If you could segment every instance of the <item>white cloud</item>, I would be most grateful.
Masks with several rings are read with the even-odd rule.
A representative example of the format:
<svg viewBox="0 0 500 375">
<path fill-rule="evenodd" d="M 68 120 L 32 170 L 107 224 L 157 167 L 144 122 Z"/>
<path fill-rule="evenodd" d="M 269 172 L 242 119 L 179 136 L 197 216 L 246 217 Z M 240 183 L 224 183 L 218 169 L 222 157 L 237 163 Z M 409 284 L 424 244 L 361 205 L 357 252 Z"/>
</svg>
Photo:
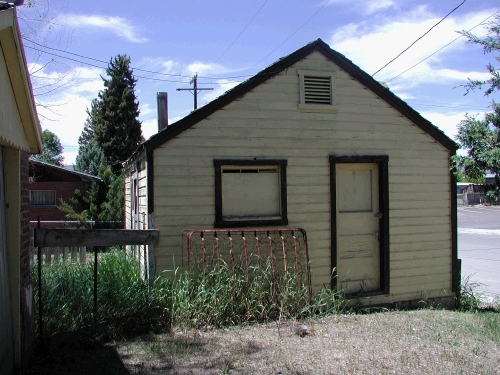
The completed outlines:
<svg viewBox="0 0 500 375">
<path fill-rule="evenodd" d="M 449 86 L 453 86 L 463 84 L 469 79 L 487 80 L 490 76 L 487 72 L 465 71 L 460 71 L 455 69 L 443 68 L 443 69 L 432 67 L 433 66 L 425 63 L 419 69 L 403 77 L 403 79 L 395 80 L 388 83 L 389 86 L 392 91 L 397 92 L 410 89 L 425 83 L 440 84 L 448 84 Z"/>
<path fill-rule="evenodd" d="M 156 71 L 165 74 L 174 74 L 180 71 L 179 64 L 178 62 L 159 57 L 160 58 L 154 58 L 148 57 L 140 60 L 135 66 L 139 67 L 146 70 Z"/>
<path fill-rule="evenodd" d="M 249 68 L 246 67 L 238 68 L 230 68 L 226 66 L 220 64 L 208 62 L 196 61 L 195 62 L 187 64 L 184 69 L 184 73 L 191 74 L 199 73 L 197 74 L 201 76 L 204 75 L 216 76 L 219 75 L 226 75 L 229 73 L 235 73 L 243 71 Z"/>
<path fill-rule="evenodd" d="M 368 15 L 390 8 L 395 7 L 396 5 L 394 0 L 360 0 L 356 1 L 348 0 L 330 0 L 327 5 L 334 5 L 339 4 L 343 6 L 348 6 L 348 9 L 361 13 Z"/>
<path fill-rule="evenodd" d="M 144 103 L 146 104 L 142 104 L 140 108 L 140 113 L 142 116 L 146 116 L 152 114 L 154 114 L 156 117 L 156 108 L 152 108 L 148 103 Z M 137 95 L 137 90 L 136 93 Z"/>
<path fill-rule="evenodd" d="M 454 140 L 457 133 L 457 127 L 460 122 L 464 119 L 464 113 L 462 112 L 451 113 L 429 112 L 421 112 L 421 115 L 432 123 L 445 133 L 448 137 Z"/>
<path fill-rule="evenodd" d="M 225 72 L 228 70 L 219 64 L 209 63 L 199 62 L 195 62 L 190 64 L 186 67 L 187 71 L 191 73 L 205 74 L 210 73 L 216 72 L 220 73 Z"/>
<path fill-rule="evenodd" d="M 158 121 L 155 114 L 154 118 L 148 120 L 142 121 L 142 130 L 143 136 L 146 140 L 150 138 L 150 137 L 158 132 Z M 168 124 L 170 125 L 184 117 L 180 116 L 177 116 L 179 117 L 169 118 L 168 120 Z"/>
<path fill-rule="evenodd" d="M 87 115 L 85 109 L 90 106 L 90 101 L 84 97 L 72 94 L 66 94 L 52 101 L 42 102 L 43 106 L 37 106 L 37 110 L 41 121 L 43 129 L 47 129 L 53 132 L 59 137 L 64 148 L 65 164 L 73 164 L 76 156 L 69 153 L 68 146 L 77 146 L 77 140 L 81 133 Z"/>
<path fill-rule="evenodd" d="M 224 80 L 219 80 L 214 83 L 218 86 L 213 90 L 202 96 L 202 100 L 208 103 L 209 102 L 217 98 L 222 95 L 227 91 L 239 84 L 239 82 Z"/>
<path fill-rule="evenodd" d="M 143 137 L 147 140 L 148 139 L 158 131 L 158 120 L 155 118 L 146 121 L 142 121 L 142 127 L 141 125 Z"/>
<path fill-rule="evenodd" d="M 62 16 L 68 24 L 74 27 L 83 27 L 105 29 L 122 38 L 134 43 L 144 43 L 148 41 L 148 38 L 142 37 L 136 27 L 130 23 L 127 19 L 120 17 L 101 16 L 93 15 L 82 15 L 66 14 Z"/>
<path fill-rule="evenodd" d="M 430 14 L 425 7 L 418 7 L 414 11 L 389 18 L 381 18 L 375 26 L 370 22 L 352 23 L 335 30 L 330 39 L 331 47 L 343 54 L 368 73 L 373 74 L 394 58 L 439 21 L 440 17 Z M 488 10 L 466 14 L 461 17 L 449 17 L 374 77 L 382 81 L 392 78 L 414 65 L 458 37 L 456 30 L 470 29 L 482 21 L 492 13 Z M 464 77 L 481 76 L 479 72 L 465 72 L 445 67 L 446 61 L 442 59 L 452 53 L 462 52 L 466 47 L 465 38 L 461 38 L 404 74 L 404 79 L 414 85 L 427 82 L 464 80 Z M 473 31 L 480 35 L 483 31 L 479 27 Z"/>
<path fill-rule="evenodd" d="M 48 95 L 41 95 L 36 97 L 37 109 L 42 127 L 55 133 L 60 139 L 64 149 L 65 164 L 74 164 L 77 153 L 77 140 L 80 135 L 87 117 L 86 108 L 89 108 L 93 98 L 97 97 L 98 92 L 103 89 L 103 83 L 100 77 L 104 70 L 96 68 L 79 68 L 73 69 L 63 72 L 46 71 L 41 67 L 37 67 L 37 75 L 41 77 L 50 77 L 54 82 L 58 81 L 65 84 L 60 89 L 56 90 Z"/>
<path fill-rule="evenodd" d="M 372 0 L 367 2 L 366 7 L 368 15 L 369 14 L 385 9 L 395 6 L 394 1 L 390 0 Z"/>
</svg>

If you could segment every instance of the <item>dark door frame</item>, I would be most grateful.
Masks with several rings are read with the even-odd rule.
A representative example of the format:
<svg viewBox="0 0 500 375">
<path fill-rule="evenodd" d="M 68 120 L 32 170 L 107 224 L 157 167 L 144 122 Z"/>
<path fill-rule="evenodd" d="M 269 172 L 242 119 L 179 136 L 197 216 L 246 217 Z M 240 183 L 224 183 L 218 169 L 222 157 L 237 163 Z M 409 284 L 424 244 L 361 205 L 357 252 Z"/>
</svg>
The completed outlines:
<svg viewBox="0 0 500 375">
<path fill-rule="evenodd" d="M 329 155 L 330 169 L 330 185 L 331 207 L 331 265 L 332 271 L 337 268 L 337 220 L 336 213 L 337 209 L 336 194 L 336 164 L 355 163 L 374 163 L 378 165 L 379 175 L 379 211 L 382 215 L 379 222 L 380 244 L 380 286 L 379 290 L 362 293 L 353 294 L 350 296 L 359 296 L 389 293 L 389 282 L 390 278 L 389 267 L 389 192 L 388 165 L 389 157 L 386 155 Z M 332 273 L 331 282 L 331 289 L 337 288 L 337 273 Z"/>
</svg>

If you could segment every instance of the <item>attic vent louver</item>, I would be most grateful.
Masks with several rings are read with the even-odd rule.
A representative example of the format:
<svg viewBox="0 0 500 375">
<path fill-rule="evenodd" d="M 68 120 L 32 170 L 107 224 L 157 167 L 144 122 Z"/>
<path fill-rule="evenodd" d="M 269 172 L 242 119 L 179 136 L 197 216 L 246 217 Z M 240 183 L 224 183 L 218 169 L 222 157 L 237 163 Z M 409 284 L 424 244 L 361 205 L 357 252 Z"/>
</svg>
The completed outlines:
<svg viewBox="0 0 500 375">
<path fill-rule="evenodd" d="M 330 105 L 332 104 L 331 85 L 331 77 L 329 76 L 324 77 L 318 76 L 308 76 L 304 75 L 304 100 L 305 104 L 323 104 Z"/>
</svg>

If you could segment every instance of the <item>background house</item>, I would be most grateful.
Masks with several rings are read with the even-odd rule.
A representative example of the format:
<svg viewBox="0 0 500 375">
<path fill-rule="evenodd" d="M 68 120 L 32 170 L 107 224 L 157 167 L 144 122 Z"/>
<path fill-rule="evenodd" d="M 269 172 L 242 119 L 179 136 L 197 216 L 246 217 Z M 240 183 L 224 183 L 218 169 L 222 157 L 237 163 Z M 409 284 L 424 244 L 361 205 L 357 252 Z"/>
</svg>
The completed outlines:
<svg viewBox="0 0 500 375">
<path fill-rule="evenodd" d="M 307 233 L 313 288 L 331 285 L 359 298 L 360 303 L 375 304 L 418 301 L 425 297 L 452 303 L 458 287 L 459 269 L 456 238 L 456 182 L 450 171 L 450 156 L 455 154 L 456 144 L 389 90 L 322 41 L 317 40 L 283 58 L 215 100 L 161 131 L 142 144 L 126 165 L 126 224 L 128 228 L 144 226 L 160 230 L 160 243 L 146 255 L 150 266 L 155 266 L 158 275 L 181 265 L 181 234 L 184 229 L 223 228 L 255 228 L 292 227 L 303 228 Z"/>
<path fill-rule="evenodd" d="M 11 374 L 29 359 L 34 338 L 33 290 L 30 279 L 29 236 L 29 224 L 28 161 L 30 153 L 40 153 L 42 140 L 23 49 L 15 9 L 0 10 L 0 356 L 0 374 Z"/>
<path fill-rule="evenodd" d="M 51 164 L 35 160 L 30 160 L 29 166 L 30 184 L 29 182 L 30 205 L 30 221 L 37 221 L 39 217 L 42 222 L 52 221 L 61 221 L 66 220 L 66 214 L 56 207 L 61 204 L 61 200 L 67 202 L 74 196 L 75 190 L 86 191 L 91 185 L 93 181 L 98 182 L 102 180 L 98 177 L 84 173 L 71 170 Z"/>
</svg>

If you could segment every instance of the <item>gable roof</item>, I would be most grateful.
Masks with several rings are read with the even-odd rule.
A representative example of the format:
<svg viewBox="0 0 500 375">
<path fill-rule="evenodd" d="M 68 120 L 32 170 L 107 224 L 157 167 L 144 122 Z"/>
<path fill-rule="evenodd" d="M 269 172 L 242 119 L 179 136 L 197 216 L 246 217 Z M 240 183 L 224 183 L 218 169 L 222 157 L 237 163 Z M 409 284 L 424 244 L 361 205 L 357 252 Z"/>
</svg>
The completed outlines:
<svg viewBox="0 0 500 375">
<path fill-rule="evenodd" d="M 68 182 L 72 181 L 81 182 L 98 182 L 102 181 L 100 177 L 77 171 L 68 169 L 63 167 L 33 159 L 29 159 L 29 171 L 30 177 L 36 177 L 36 182 Z"/>
<path fill-rule="evenodd" d="M 340 53 L 332 49 L 321 39 L 317 39 L 274 63 L 246 81 L 236 86 L 221 96 L 156 134 L 139 146 L 137 153 L 145 148 L 148 152 L 155 149 L 233 101 L 241 97 L 253 89 L 314 52 L 320 53 L 343 70 L 353 78 L 370 90 L 409 120 L 454 154 L 458 145 L 439 129 L 413 109 L 405 102 Z"/>
</svg>

